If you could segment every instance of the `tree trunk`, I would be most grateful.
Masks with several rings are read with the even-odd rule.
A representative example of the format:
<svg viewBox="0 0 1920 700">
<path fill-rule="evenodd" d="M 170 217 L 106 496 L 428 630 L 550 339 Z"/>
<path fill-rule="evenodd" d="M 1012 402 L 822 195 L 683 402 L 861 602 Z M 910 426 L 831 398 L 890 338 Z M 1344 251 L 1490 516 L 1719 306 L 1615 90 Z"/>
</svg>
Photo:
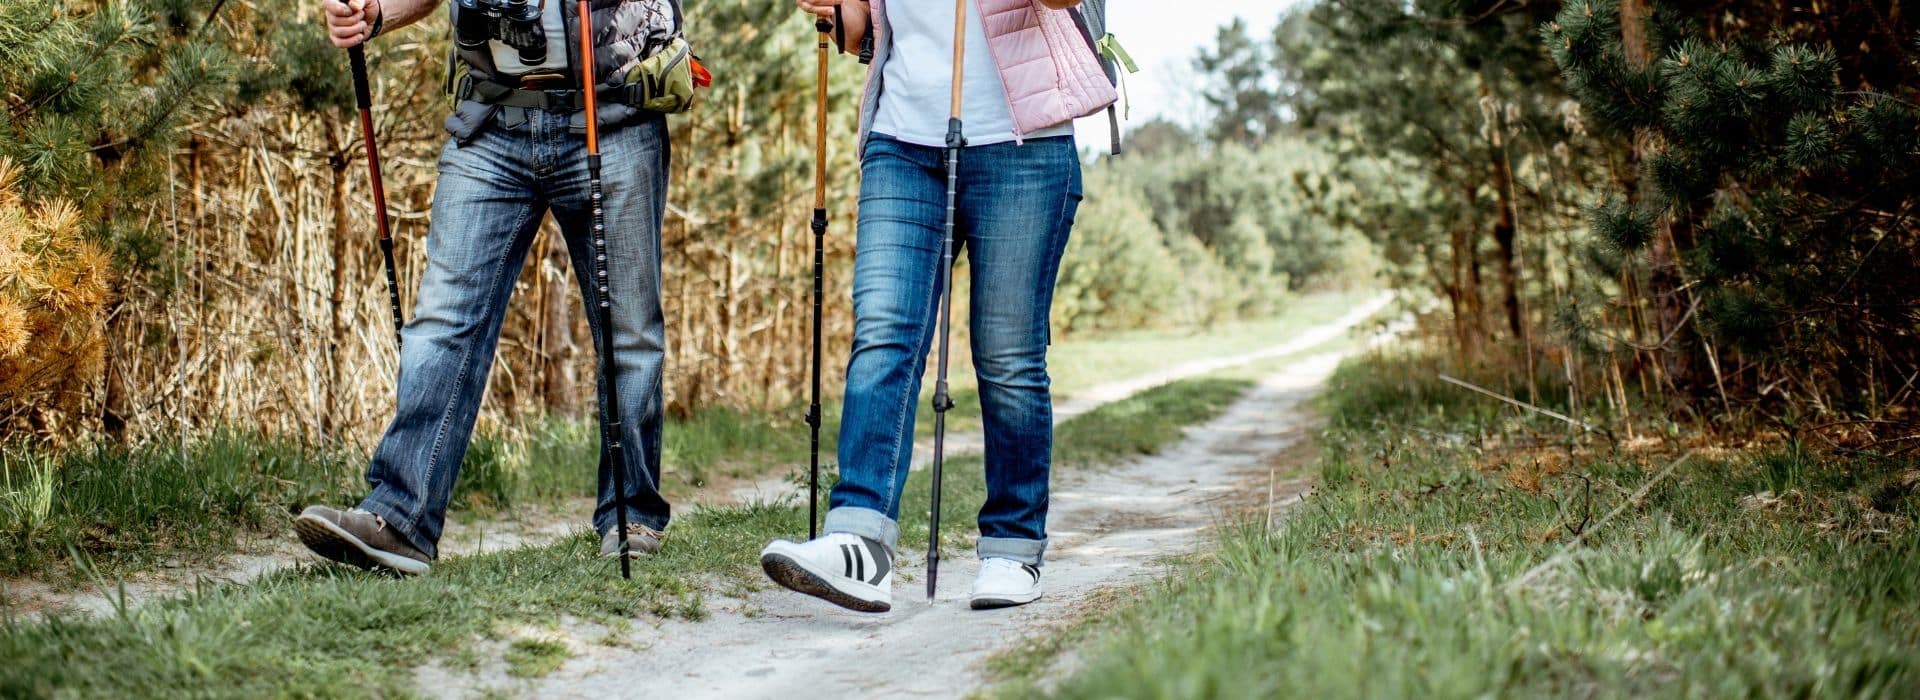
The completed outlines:
<svg viewBox="0 0 1920 700">
<path fill-rule="evenodd" d="M 1525 338 L 1518 288 L 1518 264 L 1515 250 L 1516 222 L 1512 172 L 1496 137 L 1496 151 L 1493 160 L 1493 171 L 1496 187 L 1497 217 L 1493 231 L 1499 254 L 1498 264 L 1501 277 L 1504 310 L 1509 330 L 1516 338 Z"/>
<path fill-rule="evenodd" d="M 1694 384 L 1696 359 L 1691 349 L 1700 345 L 1687 338 L 1688 334 L 1675 332 L 1683 321 L 1687 304 L 1683 302 L 1684 282 L 1680 269 L 1674 235 L 1673 213 L 1657 216 L 1647 258 L 1648 268 L 1646 302 L 1652 309 L 1655 338 L 1672 338 L 1671 346 L 1654 349 L 1656 360 L 1668 381 L 1677 389 Z M 1645 26 L 1648 9 L 1646 0 L 1623 0 L 1620 4 L 1623 54 L 1629 65 L 1637 70 L 1647 70 L 1652 56 Z M 1637 129 L 1633 137 L 1631 172 L 1637 173 L 1639 164 L 1644 162 L 1653 150 L 1653 135 L 1648 129 Z"/>
</svg>

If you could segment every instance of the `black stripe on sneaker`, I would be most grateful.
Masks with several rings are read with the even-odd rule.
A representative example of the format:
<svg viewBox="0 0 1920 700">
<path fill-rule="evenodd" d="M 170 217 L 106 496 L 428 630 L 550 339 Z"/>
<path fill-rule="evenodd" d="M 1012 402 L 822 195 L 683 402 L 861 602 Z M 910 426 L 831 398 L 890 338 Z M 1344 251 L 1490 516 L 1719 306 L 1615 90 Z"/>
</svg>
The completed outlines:
<svg viewBox="0 0 1920 700">
<path fill-rule="evenodd" d="M 875 572 L 872 578 L 865 580 L 869 584 L 878 585 L 890 570 L 891 558 L 886 551 L 885 547 L 875 540 L 869 538 L 861 537 L 875 564 Z"/>
<path fill-rule="evenodd" d="M 840 545 L 840 550 L 843 556 L 844 576 L 851 578 L 853 574 L 854 565 L 853 564 L 855 557 L 851 545 Z"/>
<path fill-rule="evenodd" d="M 1021 565 L 1024 571 L 1030 575 L 1036 583 L 1040 578 L 1040 572 L 1038 568 L 1032 565 L 1022 563 Z"/>
</svg>

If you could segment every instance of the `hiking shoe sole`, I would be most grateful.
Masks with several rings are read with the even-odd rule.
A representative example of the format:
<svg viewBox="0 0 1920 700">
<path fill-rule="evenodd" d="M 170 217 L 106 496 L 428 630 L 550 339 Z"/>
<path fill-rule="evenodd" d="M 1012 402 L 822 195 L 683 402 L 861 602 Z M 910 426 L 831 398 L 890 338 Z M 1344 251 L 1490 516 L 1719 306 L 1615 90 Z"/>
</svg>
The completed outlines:
<svg viewBox="0 0 1920 700">
<path fill-rule="evenodd" d="M 974 610 L 986 610 L 1020 606 L 1031 603 L 1039 599 L 1041 595 L 1037 592 L 1028 597 L 990 596 L 975 597 L 970 600 L 970 607 Z"/>
<path fill-rule="evenodd" d="M 426 573 L 430 568 L 427 563 L 376 549 L 342 528 L 321 518 L 303 515 L 294 519 L 295 530 L 302 543 L 316 554 L 327 559 L 371 571 L 389 571 L 405 575 L 418 575 Z"/>
<path fill-rule="evenodd" d="M 890 602 L 883 600 L 868 600 L 834 586 L 827 578 L 812 571 L 795 558 L 779 553 L 767 553 L 761 557 L 764 572 L 775 582 L 791 590 L 816 597 L 848 609 L 861 612 L 878 613 L 891 611 Z"/>
</svg>

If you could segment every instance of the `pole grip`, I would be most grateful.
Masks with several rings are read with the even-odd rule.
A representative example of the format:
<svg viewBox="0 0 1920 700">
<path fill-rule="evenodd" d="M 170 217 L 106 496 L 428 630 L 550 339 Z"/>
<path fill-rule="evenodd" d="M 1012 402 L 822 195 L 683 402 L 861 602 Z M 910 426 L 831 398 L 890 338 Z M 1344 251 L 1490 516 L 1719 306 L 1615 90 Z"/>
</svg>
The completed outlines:
<svg viewBox="0 0 1920 700">
<path fill-rule="evenodd" d="M 357 45 L 347 49 L 349 56 L 352 76 L 356 107 L 362 110 L 367 110 L 371 108 L 371 102 L 370 83 L 364 49 L 364 45 Z"/>
</svg>

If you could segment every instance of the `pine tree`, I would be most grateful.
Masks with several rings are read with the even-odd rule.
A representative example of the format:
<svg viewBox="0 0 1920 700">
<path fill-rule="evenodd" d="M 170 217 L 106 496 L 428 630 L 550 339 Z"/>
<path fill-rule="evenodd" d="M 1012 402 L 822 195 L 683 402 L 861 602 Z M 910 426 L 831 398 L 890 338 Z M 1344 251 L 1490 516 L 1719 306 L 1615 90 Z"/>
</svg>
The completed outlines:
<svg viewBox="0 0 1920 700">
<path fill-rule="evenodd" d="M 149 207 L 164 191 L 167 159 L 191 120 L 218 111 L 239 68 L 226 27 L 211 22 L 225 3 L 218 0 L 104 0 L 97 2 L 15 0 L 0 5 L 0 138 L 0 163 L 4 163 L 5 245 L 20 251 L 8 261 L 6 293 L 0 300 L 0 341 L 20 339 L 16 329 L 26 328 L 27 349 L 10 351 L 0 342 L 0 416 L 31 419 L 25 427 L 37 434 L 76 427 L 65 413 L 77 409 L 103 367 L 100 335 L 117 291 L 105 283 L 118 270 L 135 274 L 178 263 L 168 259 Z"/>
<path fill-rule="evenodd" d="M 87 382 L 104 363 L 103 313 L 111 290 L 111 266 L 104 250 L 81 233 L 82 215 L 73 204 L 55 198 L 33 206 L 21 199 L 22 168 L 0 156 L 0 412 L 0 427 L 43 434 L 69 431 L 76 427 L 62 421 L 83 399 Z"/>
<path fill-rule="evenodd" d="M 1874 20 L 1871 7 L 1837 6 L 1801 15 L 1764 5 L 1737 13 L 1688 15 L 1660 5 L 1651 16 L 1653 62 L 1641 69 L 1625 61 L 1619 4 L 1611 0 L 1573 0 L 1541 32 L 1582 106 L 1620 140 L 1644 133 L 1646 156 L 1640 174 L 1593 209 L 1596 238 L 1629 256 L 1646 256 L 1665 225 L 1688 293 L 1696 302 L 1706 342 L 1664 348 L 1718 366 L 1715 343 L 1760 369 L 1685 389 L 1757 388 L 1761 383 L 1788 380 L 1792 392 L 1820 409 L 1876 409 L 1891 399 L 1887 389 L 1920 373 L 1920 296 L 1913 281 L 1920 277 L 1920 108 L 1920 86 L 1911 52 L 1897 38 L 1916 36 L 1914 23 Z M 1852 51 L 1862 46 L 1888 48 L 1883 54 Z"/>
</svg>

